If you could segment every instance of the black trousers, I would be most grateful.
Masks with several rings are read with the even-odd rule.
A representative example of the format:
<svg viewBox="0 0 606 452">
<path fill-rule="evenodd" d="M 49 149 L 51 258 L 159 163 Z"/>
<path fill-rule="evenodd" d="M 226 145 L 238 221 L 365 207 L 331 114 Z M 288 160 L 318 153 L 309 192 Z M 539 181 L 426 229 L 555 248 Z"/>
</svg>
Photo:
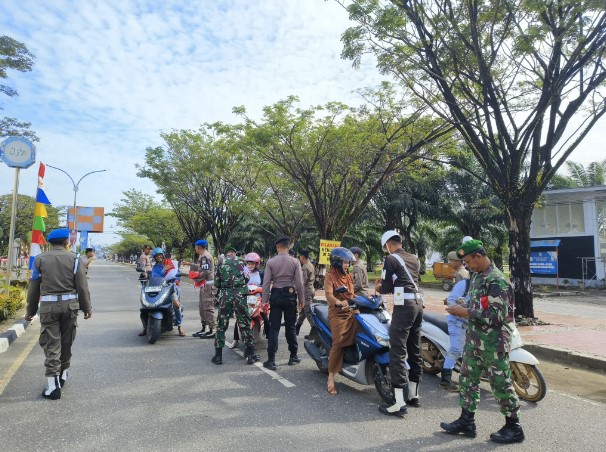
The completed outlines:
<svg viewBox="0 0 606 452">
<path fill-rule="evenodd" d="M 423 309 L 421 300 L 405 300 L 404 306 L 394 306 L 389 334 L 390 336 L 390 362 L 389 367 L 391 379 L 392 387 L 397 388 L 406 388 L 409 380 L 413 382 L 420 382 L 422 373 L 421 342 L 421 328 L 423 313 Z M 410 366 L 410 371 L 407 371 L 405 363 L 407 359 Z"/>
<path fill-rule="evenodd" d="M 285 327 L 285 335 L 291 355 L 297 354 L 298 346 L 296 335 L 297 301 L 297 294 L 285 296 L 280 289 L 272 289 L 270 296 L 270 311 L 269 316 L 270 330 L 268 344 L 268 358 L 271 362 L 275 360 L 275 355 L 278 349 L 278 338 L 282 321 L 282 316 L 284 317 Z"/>
</svg>

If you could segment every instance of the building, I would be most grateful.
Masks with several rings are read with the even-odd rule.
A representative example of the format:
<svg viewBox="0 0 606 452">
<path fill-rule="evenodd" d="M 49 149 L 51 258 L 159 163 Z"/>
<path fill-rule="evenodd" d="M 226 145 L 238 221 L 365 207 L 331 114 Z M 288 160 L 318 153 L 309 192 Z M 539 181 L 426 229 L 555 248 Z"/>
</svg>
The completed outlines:
<svg viewBox="0 0 606 452">
<path fill-rule="evenodd" d="M 539 205 L 534 209 L 531 227 L 531 264 L 532 280 L 534 284 L 554 284 L 578 286 L 606 286 L 606 185 L 582 188 L 564 189 L 545 191 Z"/>
</svg>

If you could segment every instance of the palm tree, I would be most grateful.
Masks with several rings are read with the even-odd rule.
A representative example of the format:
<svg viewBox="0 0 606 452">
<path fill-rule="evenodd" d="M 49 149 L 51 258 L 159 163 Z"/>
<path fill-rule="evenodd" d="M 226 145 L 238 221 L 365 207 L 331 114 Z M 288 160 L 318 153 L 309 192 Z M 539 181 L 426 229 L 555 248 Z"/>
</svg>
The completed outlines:
<svg viewBox="0 0 606 452">
<path fill-rule="evenodd" d="M 570 178 L 573 183 L 573 187 L 589 187 L 602 185 L 606 185 L 606 159 L 602 161 L 591 162 L 585 167 L 581 163 L 570 161 L 566 162 L 567 169 L 570 174 Z"/>
</svg>

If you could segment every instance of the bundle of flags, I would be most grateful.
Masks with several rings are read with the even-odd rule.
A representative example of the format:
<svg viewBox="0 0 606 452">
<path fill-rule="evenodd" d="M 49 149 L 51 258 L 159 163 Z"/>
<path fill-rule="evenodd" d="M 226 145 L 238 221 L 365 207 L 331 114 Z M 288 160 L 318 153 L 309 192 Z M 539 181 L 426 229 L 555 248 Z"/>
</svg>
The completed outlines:
<svg viewBox="0 0 606 452">
<path fill-rule="evenodd" d="M 45 165 L 41 162 L 40 165 L 38 175 L 38 183 L 32 231 L 29 266 L 30 270 L 33 268 L 33 263 L 36 256 L 42 253 L 42 246 L 46 244 L 43 234 L 46 229 L 44 219 L 48 216 L 45 206 L 51 204 L 44 191 L 44 187 L 43 180 L 45 172 Z"/>
</svg>

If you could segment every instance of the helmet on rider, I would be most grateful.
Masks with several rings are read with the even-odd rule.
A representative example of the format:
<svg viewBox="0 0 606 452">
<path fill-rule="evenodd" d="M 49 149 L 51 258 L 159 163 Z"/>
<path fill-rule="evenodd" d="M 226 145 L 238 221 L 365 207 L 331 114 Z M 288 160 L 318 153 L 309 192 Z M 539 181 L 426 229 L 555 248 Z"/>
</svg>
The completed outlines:
<svg viewBox="0 0 606 452">
<path fill-rule="evenodd" d="M 389 230 L 384 233 L 381 238 L 381 245 L 384 251 L 388 251 L 386 247 L 386 243 L 390 240 L 393 239 L 397 239 L 398 242 L 401 242 L 401 237 L 399 233 L 397 231 L 393 230 Z"/>
<path fill-rule="evenodd" d="M 164 256 L 164 251 L 161 247 L 157 247 L 152 250 L 152 256 L 154 259 L 157 255 L 161 255 Z"/>
<path fill-rule="evenodd" d="M 256 265 L 260 265 L 260 260 L 261 262 L 260 256 L 256 253 L 252 252 L 245 255 L 245 262 L 250 263 L 248 262 L 252 262 L 256 264 Z"/>
<path fill-rule="evenodd" d="M 349 263 L 355 261 L 355 257 L 349 249 L 342 247 L 336 247 L 331 251 L 330 256 L 330 262 L 331 266 L 336 268 L 342 271 L 343 262 L 347 262 Z"/>
</svg>

